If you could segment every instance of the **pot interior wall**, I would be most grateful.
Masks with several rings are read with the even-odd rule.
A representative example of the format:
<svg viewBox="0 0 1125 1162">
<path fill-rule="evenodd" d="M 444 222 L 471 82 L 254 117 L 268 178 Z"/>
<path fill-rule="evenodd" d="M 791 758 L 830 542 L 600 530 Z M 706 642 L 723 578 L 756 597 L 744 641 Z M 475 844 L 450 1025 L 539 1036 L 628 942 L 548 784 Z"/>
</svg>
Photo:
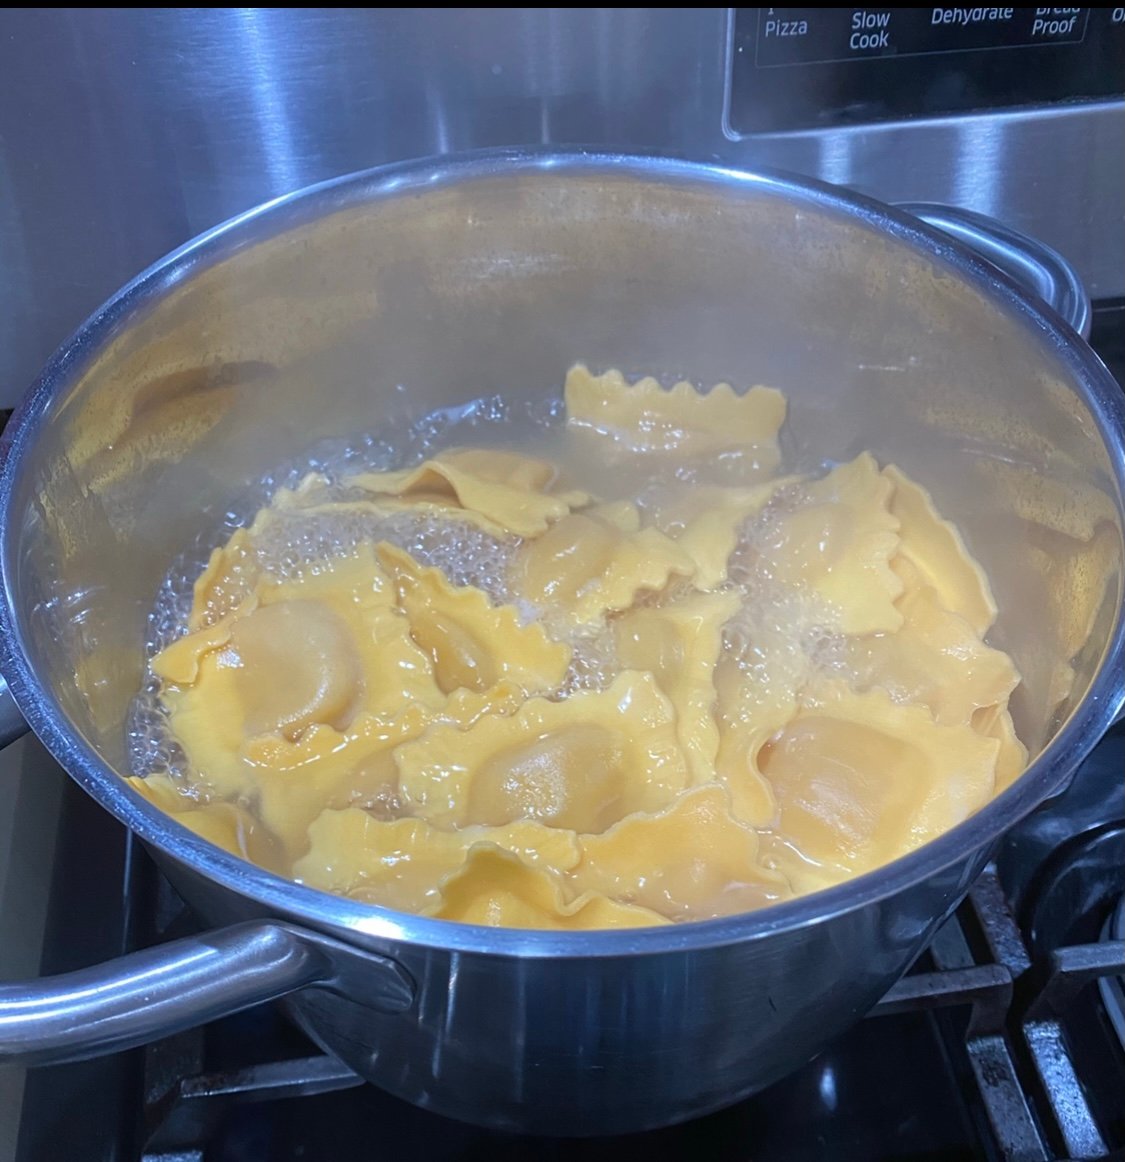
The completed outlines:
<svg viewBox="0 0 1125 1162">
<path fill-rule="evenodd" d="M 586 167 L 486 172 L 458 182 L 367 178 L 294 202 L 213 241 L 161 276 L 161 295 L 141 295 L 58 373 L 75 381 L 53 406 L 20 477 L 8 568 L 29 653 L 75 724 L 112 765 L 124 764 L 124 714 L 140 682 L 146 614 L 172 559 L 194 544 L 217 544 L 223 514 L 260 476 L 324 440 L 379 432 L 431 410 L 499 392 L 521 399 L 558 394 L 566 368 L 575 361 L 663 377 L 779 386 L 792 402 L 786 437 L 794 465 L 809 469 L 868 449 L 925 483 L 990 573 L 1002 613 L 992 640 L 1016 658 L 1025 683 L 1013 706 L 1020 733 L 1035 750 L 1085 693 L 1122 594 L 1121 510 L 1106 449 L 1061 353 L 1027 316 L 967 284 L 944 258 L 915 250 L 871 221 L 766 182 Z"/>
</svg>

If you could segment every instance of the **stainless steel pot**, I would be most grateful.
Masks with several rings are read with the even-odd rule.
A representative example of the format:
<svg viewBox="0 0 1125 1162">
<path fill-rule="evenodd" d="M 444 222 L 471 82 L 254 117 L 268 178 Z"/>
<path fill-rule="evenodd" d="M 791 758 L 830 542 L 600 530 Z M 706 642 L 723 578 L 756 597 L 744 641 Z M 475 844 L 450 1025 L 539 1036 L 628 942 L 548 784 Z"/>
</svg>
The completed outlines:
<svg viewBox="0 0 1125 1162">
<path fill-rule="evenodd" d="M 910 215 L 817 184 L 670 161 L 608 156 L 499 153 L 363 173 L 272 203 L 189 244 L 126 287 L 59 352 L 6 430 L 0 474 L 3 670 L 22 715 L 72 776 L 145 841 L 174 885 L 215 931 L 60 978 L 0 987 L 0 1057 L 51 1062 L 109 1051 L 285 993 L 290 1012 L 318 1043 L 376 1084 L 431 1110 L 492 1126 L 559 1134 L 628 1132 L 692 1117 L 742 1098 L 796 1067 L 871 1007 L 912 961 L 979 872 L 999 835 L 1060 787 L 1121 707 L 1125 408 L 1119 388 L 1075 331 L 988 264 Z M 1037 759 L 1012 788 L 954 831 L 891 865 L 829 891 L 746 916 L 655 930 L 574 934 L 476 928 L 394 913 L 305 889 L 231 858 L 166 817 L 124 785 L 124 712 L 140 681 L 145 614 L 172 557 L 209 531 L 245 483 L 316 443 L 499 390 L 534 397 L 556 392 L 566 366 L 579 356 L 598 364 L 780 386 L 791 398 L 791 457 L 806 468 L 865 449 L 908 466 L 959 524 L 992 577 L 1002 611 L 994 639 L 1015 657 L 1025 677 L 1013 713 Z M 1029 259 L 1012 240 L 992 243 L 1048 286 L 1052 263 Z M 1081 320 L 1081 294 L 1063 278 L 1054 283 Z"/>
</svg>

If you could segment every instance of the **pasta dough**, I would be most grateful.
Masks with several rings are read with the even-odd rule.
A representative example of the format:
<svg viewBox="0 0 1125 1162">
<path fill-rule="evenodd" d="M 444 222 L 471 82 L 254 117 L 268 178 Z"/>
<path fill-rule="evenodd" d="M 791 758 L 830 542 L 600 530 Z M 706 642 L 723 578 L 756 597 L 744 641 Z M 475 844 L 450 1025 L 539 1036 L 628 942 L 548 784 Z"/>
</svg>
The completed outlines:
<svg viewBox="0 0 1125 1162">
<path fill-rule="evenodd" d="M 549 523 L 567 514 L 571 508 L 589 501 L 587 495 L 577 491 L 557 496 L 541 490 L 553 480 L 554 472 L 550 466 L 508 452 L 492 458 L 482 449 L 471 449 L 426 462 L 412 470 L 379 474 L 358 474 L 349 481 L 355 487 L 373 493 L 421 499 L 458 509 L 488 529 L 523 536 L 533 536 L 546 531 Z"/>
<path fill-rule="evenodd" d="M 408 619 L 411 637 L 430 657 L 438 685 L 448 695 L 462 688 L 485 694 L 502 681 L 522 687 L 528 694 L 556 689 L 566 673 L 572 651 L 563 643 L 551 641 L 539 625 L 523 625 L 516 609 L 511 606 L 494 607 L 479 589 L 451 586 L 439 568 L 420 568 L 410 555 L 389 544 L 378 546 L 379 559 L 395 579 L 401 609 Z"/>
<path fill-rule="evenodd" d="M 129 780 L 138 791 L 210 843 L 310 886 L 381 906 L 467 923 L 568 930 L 690 922 L 760 908 L 874 869 L 953 827 L 1016 779 L 1028 761 L 1007 706 L 1020 677 L 1008 656 L 983 641 L 998 612 L 986 576 L 924 488 L 866 452 L 816 478 L 778 475 L 785 397 L 770 388 L 695 390 L 576 366 L 564 384 L 567 421 L 544 456 L 513 448 L 453 447 L 397 471 L 316 472 L 283 489 L 213 552 L 196 581 L 182 633 L 152 657 L 151 672 L 182 769 Z M 583 473 L 593 450 L 611 474 Z"/>
<path fill-rule="evenodd" d="M 442 723 L 396 752 L 402 795 L 412 812 L 444 827 L 478 823 L 496 825 L 527 818 L 582 832 L 599 832 L 632 811 L 660 809 L 688 784 L 688 768 L 677 739 L 675 711 L 648 674 L 623 671 L 605 692 L 581 692 L 561 701 L 528 699 L 513 716 L 486 715 L 466 730 Z"/>
<path fill-rule="evenodd" d="M 994 792 L 999 743 L 976 732 L 968 725 L 940 726 L 924 706 L 895 703 L 883 689 L 858 694 L 841 681 L 811 682 L 796 715 L 764 746 L 759 765 L 774 790 L 779 805 L 774 852 L 789 851 L 777 861 L 798 891 L 824 886 L 885 863 L 948 830 L 983 805 Z"/>
<path fill-rule="evenodd" d="M 786 403 L 781 391 L 759 385 L 739 394 L 724 382 L 701 394 L 692 384 L 682 380 L 666 391 L 655 378 L 645 377 L 630 385 L 620 371 L 610 370 L 596 377 L 581 363 L 568 372 L 564 392 L 569 428 L 592 436 L 617 456 L 674 457 L 681 464 L 706 458 L 715 461 L 736 462 L 753 473 L 771 473 L 779 464 L 778 434 L 785 417 Z"/>
<path fill-rule="evenodd" d="M 691 577 L 696 569 L 690 556 L 656 528 L 648 527 L 632 533 L 604 515 L 574 513 L 560 520 L 541 537 L 522 545 L 517 562 L 517 586 L 524 599 L 582 624 L 590 624 L 606 614 L 630 608 L 639 593 L 660 591 L 674 576 Z"/>
</svg>

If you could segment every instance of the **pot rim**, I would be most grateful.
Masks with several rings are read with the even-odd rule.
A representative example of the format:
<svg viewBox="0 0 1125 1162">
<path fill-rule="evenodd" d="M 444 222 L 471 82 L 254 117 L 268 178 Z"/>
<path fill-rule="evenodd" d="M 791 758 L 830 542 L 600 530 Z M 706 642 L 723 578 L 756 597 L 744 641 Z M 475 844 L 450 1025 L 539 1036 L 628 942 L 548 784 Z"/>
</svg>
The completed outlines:
<svg viewBox="0 0 1125 1162">
<path fill-rule="evenodd" d="M 53 756 L 89 794 L 144 841 L 211 880 L 263 905 L 278 916 L 336 932 L 462 952 L 520 957 L 601 958 L 702 948 L 764 938 L 775 932 L 808 926 L 897 894 L 991 844 L 1061 785 L 1110 725 L 1125 698 L 1113 678 L 1125 670 L 1125 607 L 1121 603 L 1090 690 L 1052 740 L 1014 784 L 967 820 L 913 852 L 842 884 L 747 914 L 656 928 L 570 932 L 485 927 L 412 915 L 326 893 L 262 870 L 203 840 L 133 790 L 80 735 L 29 662 L 11 594 L 16 565 L 9 510 L 24 459 L 55 408 L 107 343 L 175 285 L 252 244 L 361 203 L 489 177 L 547 171 L 618 174 L 651 182 L 708 185 L 770 194 L 824 209 L 876 229 L 941 263 L 1011 314 L 1057 356 L 1089 408 L 1111 462 L 1121 508 L 1125 494 L 1125 394 L 1088 345 L 1048 307 L 1030 299 L 1013 281 L 953 239 L 882 203 L 812 179 L 775 170 L 747 170 L 653 154 L 522 147 L 420 159 L 345 175 L 268 201 L 201 234 L 142 272 L 91 315 L 52 357 L 0 436 L 0 667 L 27 722 Z"/>
</svg>

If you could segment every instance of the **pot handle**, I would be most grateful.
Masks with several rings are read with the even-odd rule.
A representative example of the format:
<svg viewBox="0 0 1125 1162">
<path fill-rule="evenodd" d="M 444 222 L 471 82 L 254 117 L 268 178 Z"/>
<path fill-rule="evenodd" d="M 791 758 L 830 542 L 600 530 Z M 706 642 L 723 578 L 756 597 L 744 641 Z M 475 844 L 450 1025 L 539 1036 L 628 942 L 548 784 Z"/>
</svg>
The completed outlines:
<svg viewBox="0 0 1125 1162">
<path fill-rule="evenodd" d="M 1089 338 L 1091 317 L 1090 298 L 1078 274 L 1067 260 L 1051 247 L 988 216 L 964 209 L 929 203 L 898 203 L 897 208 L 912 214 L 931 226 L 955 238 L 1045 302 L 1084 338 Z"/>
<path fill-rule="evenodd" d="M 4 678 L 0 674 L 0 750 L 5 747 L 27 732 L 29 728 L 18 708 Z"/>
<path fill-rule="evenodd" d="M 403 1011 L 413 1003 L 413 983 L 396 963 L 285 923 L 247 922 L 158 945 L 96 966 L 29 982 L 0 984 L 0 1064 L 46 1065 L 75 1061 L 132 1048 L 309 986 L 348 992 L 361 973 L 363 1002 L 385 1012 Z"/>
</svg>

